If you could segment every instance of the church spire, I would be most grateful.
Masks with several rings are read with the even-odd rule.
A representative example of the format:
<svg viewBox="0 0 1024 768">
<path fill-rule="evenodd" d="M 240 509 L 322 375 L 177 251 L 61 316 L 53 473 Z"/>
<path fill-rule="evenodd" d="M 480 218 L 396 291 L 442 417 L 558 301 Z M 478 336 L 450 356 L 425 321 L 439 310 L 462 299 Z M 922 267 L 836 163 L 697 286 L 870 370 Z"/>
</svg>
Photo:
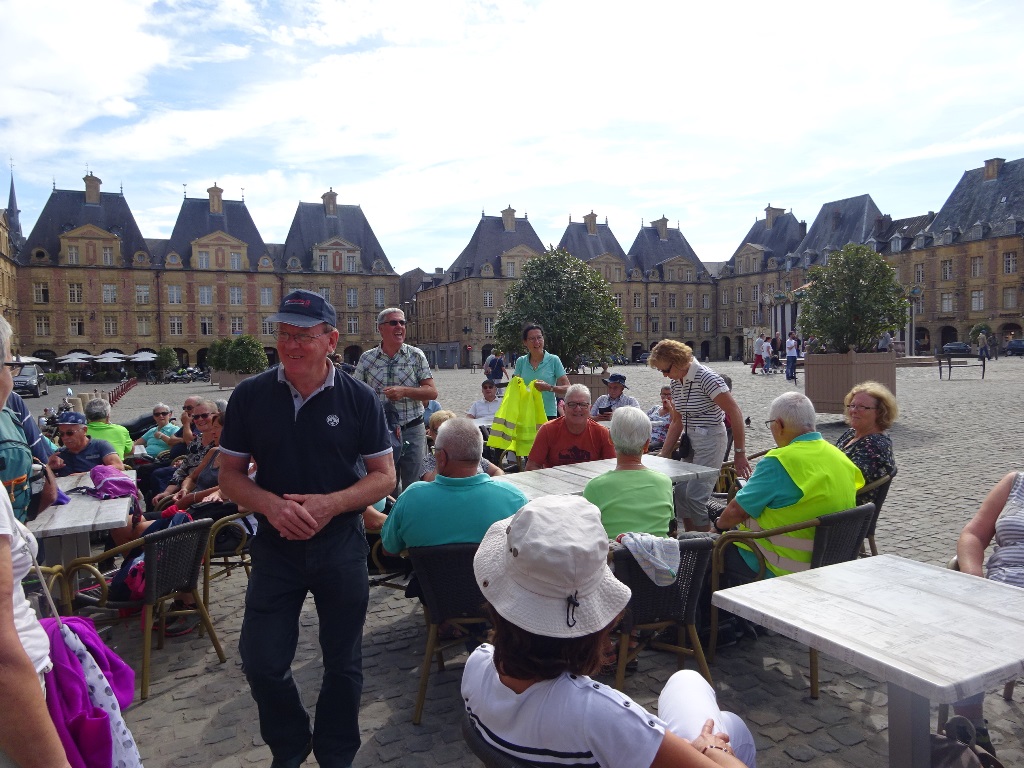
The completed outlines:
<svg viewBox="0 0 1024 768">
<path fill-rule="evenodd" d="M 7 208 L 7 216 L 11 243 L 16 253 L 24 239 L 21 227 L 19 214 L 20 214 L 17 204 L 13 174 L 13 169 L 12 167 L 9 194 L 9 198 Z"/>
</svg>

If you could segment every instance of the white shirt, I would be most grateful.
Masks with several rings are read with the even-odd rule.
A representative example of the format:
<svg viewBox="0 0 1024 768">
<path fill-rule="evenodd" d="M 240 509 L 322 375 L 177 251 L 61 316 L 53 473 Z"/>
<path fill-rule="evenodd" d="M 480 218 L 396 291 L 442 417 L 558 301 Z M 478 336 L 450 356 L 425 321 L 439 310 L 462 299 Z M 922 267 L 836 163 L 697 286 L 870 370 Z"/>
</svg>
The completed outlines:
<svg viewBox="0 0 1024 768">
<path fill-rule="evenodd" d="M 796 357 L 798 353 L 797 352 L 797 341 L 792 338 L 787 338 L 786 343 L 786 353 L 787 357 Z"/>
<path fill-rule="evenodd" d="M 38 551 L 36 541 L 30 532 L 15 518 L 10 500 L 6 493 L 0 493 L 0 535 L 6 535 L 10 543 L 13 577 L 13 612 L 14 624 L 23 646 L 37 673 L 43 672 L 49 664 L 49 639 L 39 622 L 35 612 L 26 598 L 20 581 L 32 570 L 32 558 Z"/>
<path fill-rule="evenodd" d="M 496 398 L 494 400 L 488 401 L 481 399 L 474 402 L 470 407 L 468 412 L 472 418 L 493 417 L 496 413 L 500 406 L 502 401 Z"/>
</svg>

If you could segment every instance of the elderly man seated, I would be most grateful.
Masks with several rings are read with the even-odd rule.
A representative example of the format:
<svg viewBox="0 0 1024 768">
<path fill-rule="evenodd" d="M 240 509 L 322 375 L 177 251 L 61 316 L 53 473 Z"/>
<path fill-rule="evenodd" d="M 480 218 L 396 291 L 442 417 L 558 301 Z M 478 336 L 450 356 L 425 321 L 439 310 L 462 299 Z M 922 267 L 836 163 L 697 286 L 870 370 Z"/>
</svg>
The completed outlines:
<svg viewBox="0 0 1024 768">
<path fill-rule="evenodd" d="M 130 456 L 132 452 L 134 444 L 127 429 L 120 425 L 110 423 L 111 408 L 108 402 L 99 398 L 95 398 L 88 401 L 84 407 L 84 413 L 88 421 L 87 430 L 90 437 L 108 442 L 118 450 L 122 458 Z"/>
<path fill-rule="evenodd" d="M 607 387 L 607 394 L 601 395 L 593 405 L 591 409 L 591 417 L 599 421 L 606 421 L 610 420 L 615 409 L 625 406 L 640 407 L 639 401 L 629 395 L 624 394 L 625 389 L 629 389 L 626 385 L 626 375 L 615 373 L 602 380 Z"/>
<path fill-rule="evenodd" d="M 489 379 L 485 379 L 481 385 L 482 399 L 475 401 L 470 407 L 466 415 L 471 418 L 478 418 L 493 417 L 502 403 L 497 398 L 497 386 L 495 382 Z"/>
<path fill-rule="evenodd" d="M 399 497 L 387 518 L 381 533 L 382 545 L 386 551 L 396 554 L 409 547 L 479 542 L 493 522 L 510 517 L 527 502 L 526 496 L 516 487 L 478 472 L 483 446 L 482 435 L 473 422 L 467 419 L 454 418 L 441 425 L 435 443 L 435 454 L 438 473 L 433 482 L 415 482 Z"/>
<path fill-rule="evenodd" d="M 119 450 L 106 440 L 89 436 L 87 429 L 87 417 L 82 413 L 70 411 L 63 414 L 58 418 L 58 433 L 64 446 L 48 458 L 48 464 L 56 476 L 61 477 L 76 473 L 87 472 L 94 467 L 103 464 L 113 466 L 123 471 L 124 467 Z"/>
<path fill-rule="evenodd" d="M 663 537 L 668 535 L 669 525 L 675 513 L 671 481 L 667 476 L 644 466 L 641 461 L 651 441 L 652 428 L 651 421 L 641 409 L 630 406 L 615 409 L 609 430 L 617 460 L 616 468 L 589 481 L 582 496 L 600 509 L 602 522 L 610 540 L 625 532 L 641 532 Z"/>
<path fill-rule="evenodd" d="M 840 450 L 822 438 L 816 427 L 814 406 L 806 396 L 798 392 L 788 392 L 775 399 L 770 406 L 768 424 L 778 447 L 768 452 L 759 462 L 751 478 L 728 505 L 713 527 L 720 532 L 737 525 L 742 530 L 760 531 L 789 525 L 856 506 L 856 491 L 864 485 L 863 473 Z M 725 556 L 725 573 L 730 586 L 757 579 L 760 564 L 750 547 L 757 546 L 765 557 L 769 576 L 781 575 L 809 569 L 811 560 L 814 528 L 796 531 L 729 547 Z"/>
<path fill-rule="evenodd" d="M 565 416 L 551 420 L 540 428 L 528 458 L 526 471 L 616 457 L 607 429 L 590 419 L 591 394 L 589 389 L 581 384 L 572 384 L 565 392 Z"/>
</svg>

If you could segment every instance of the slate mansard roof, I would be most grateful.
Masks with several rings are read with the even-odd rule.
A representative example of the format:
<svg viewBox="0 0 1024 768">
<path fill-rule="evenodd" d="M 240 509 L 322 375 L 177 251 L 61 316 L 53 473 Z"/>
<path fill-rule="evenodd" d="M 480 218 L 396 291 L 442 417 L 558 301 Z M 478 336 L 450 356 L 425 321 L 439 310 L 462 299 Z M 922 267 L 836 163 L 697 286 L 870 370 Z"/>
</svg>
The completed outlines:
<svg viewBox="0 0 1024 768">
<path fill-rule="evenodd" d="M 588 262 L 605 254 L 609 254 L 622 260 L 624 265 L 629 265 L 629 259 L 607 223 L 603 224 L 595 224 L 595 233 L 590 235 L 586 222 L 570 222 L 564 232 L 558 246 L 582 261 Z"/>
<path fill-rule="evenodd" d="M 123 195 L 118 193 L 100 193 L 98 204 L 86 204 L 86 191 L 62 190 L 54 189 L 51 193 L 30 233 L 18 255 L 18 263 L 27 264 L 32 260 L 32 254 L 39 250 L 44 250 L 54 264 L 60 251 L 60 235 L 87 225 L 92 225 L 117 235 L 121 242 L 122 266 L 131 266 L 134 254 L 141 252 L 151 256 L 149 245 L 143 236 Z"/>
<path fill-rule="evenodd" d="M 655 226 L 642 227 L 628 252 L 632 266 L 640 268 L 645 276 L 650 272 L 671 259 L 682 258 L 693 263 L 698 270 L 707 268 L 698 257 L 679 228 L 666 228 L 666 239 L 661 239 L 659 229 Z"/>
<path fill-rule="evenodd" d="M 958 235 L 967 233 L 979 223 L 982 228 L 981 238 L 992 234 L 1017 234 L 1024 230 L 1024 158 L 1008 162 L 997 159 L 986 161 L 986 166 L 966 171 L 928 228 L 928 232 L 937 237 L 948 229 L 953 231 L 953 243 L 960 239 Z"/>
<path fill-rule="evenodd" d="M 334 238 L 340 238 L 360 249 L 362 269 L 366 274 L 371 272 L 375 261 L 380 260 L 385 266 L 384 274 L 396 275 L 360 206 L 352 205 L 336 205 L 337 215 L 327 216 L 324 203 L 305 203 L 299 202 L 284 244 L 276 261 L 277 267 L 286 267 L 291 258 L 298 258 L 303 270 L 312 270 L 313 247 Z"/>
<path fill-rule="evenodd" d="M 482 268 L 486 263 L 492 267 L 493 275 L 497 277 L 502 275 L 500 260 L 501 255 L 519 246 L 525 246 L 539 254 L 544 252 L 544 246 L 527 218 L 514 218 L 514 230 L 507 229 L 502 216 L 482 216 L 468 244 L 448 269 L 442 282 L 450 282 L 454 280 L 480 276 Z"/>
<path fill-rule="evenodd" d="M 804 227 L 792 212 L 776 215 L 769 229 L 767 218 L 756 220 L 730 259 L 727 264 L 735 266 L 735 259 L 740 250 L 749 245 L 755 246 L 761 250 L 763 258 L 760 269 L 766 268 L 768 259 L 774 257 L 779 259 L 779 266 L 782 266 L 782 258 L 795 251 L 805 235 Z"/>
<path fill-rule="evenodd" d="M 255 271 L 259 258 L 269 252 L 248 210 L 243 201 L 222 200 L 222 213 L 210 213 L 210 198 L 184 198 L 164 254 L 159 255 L 160 262 L 167 253 L 174 252 L 180 255 L 186 268 L 191 267 L 192 243 L 195 239 L 220 231 L 245 243 L 248 247 L 249 269 Z"/>
<path fill-rule="evenodd" d="M 863 244 L 872 236 L 876 223 L 883 216 L 869 194 L 825 203 L 807 233 L 791 254 L 799 262 L 793 266 L 811 266 L 825 263 L 828 253 L 839 250 L 848 243 Z"/>
</svg>

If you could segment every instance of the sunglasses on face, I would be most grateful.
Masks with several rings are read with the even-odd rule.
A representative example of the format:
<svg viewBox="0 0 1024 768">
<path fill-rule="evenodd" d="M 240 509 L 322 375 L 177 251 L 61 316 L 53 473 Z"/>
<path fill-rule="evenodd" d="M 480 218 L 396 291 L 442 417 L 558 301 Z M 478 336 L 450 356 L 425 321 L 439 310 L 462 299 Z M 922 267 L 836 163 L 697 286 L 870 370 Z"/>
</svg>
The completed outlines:
<svg viewBox="0 0 1024 768">
<path fill-rule="evenodd" d="M 193 411 L 194 407 L 195 406 L 188 405 L 184 406 L 183 405 L 183 410 L 189 412 Z"/>
<path fill-rule="evenodd" d="M 193 419 L 206 419 L 210 418 L 212 414 L 208 413 L 193 413 Z"/>
<path fill-rule="evenodd" d="M 407 326 L 407 320 L 400 320 L 394 319 L 382 322 L 381 325 L 387 325 L 392 327 L 399 326 Z"/>
<path fill-rule="evenodd" d="M 79 430 L 71 430 L 58 430 L 58 433 L 62 436 L 67 437 L 77 435 Z"/>
<path fill-rule="evenodd" d="M 169 411 L 162 411 L 156 412 L 156 411 L 152 413 L 155 416 L 165 416 L 169 415 Z"/>
</svg>

